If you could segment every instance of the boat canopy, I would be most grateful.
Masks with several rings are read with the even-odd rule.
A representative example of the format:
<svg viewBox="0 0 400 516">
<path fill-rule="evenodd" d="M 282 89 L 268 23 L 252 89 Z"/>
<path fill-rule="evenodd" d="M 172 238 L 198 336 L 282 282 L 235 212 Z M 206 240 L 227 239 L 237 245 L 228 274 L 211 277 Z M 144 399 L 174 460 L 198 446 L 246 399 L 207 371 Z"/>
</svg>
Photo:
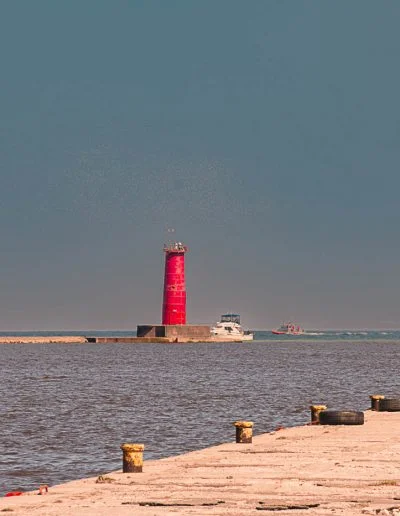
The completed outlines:
<svg viewBox="0 0 400 516">
<path fill-rule="evenodd" d="M 238 314 L 223 314 L 221 317 L 221 322 L 229 322 L 236 323 L 240 325 L 240 315 Z"/>
</svg>

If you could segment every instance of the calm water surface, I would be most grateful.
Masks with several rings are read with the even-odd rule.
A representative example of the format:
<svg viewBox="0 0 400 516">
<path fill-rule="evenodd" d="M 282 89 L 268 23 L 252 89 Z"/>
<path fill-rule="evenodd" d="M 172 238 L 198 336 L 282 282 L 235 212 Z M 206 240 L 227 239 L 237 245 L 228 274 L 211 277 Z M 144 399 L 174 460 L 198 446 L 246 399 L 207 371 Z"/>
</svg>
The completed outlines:
<svg viewBox="0 0 400 516">
<path fill-rule="evenodd" d="M 284 340 L 269 337 L 259 333 L 256 342 L 240 344 L 110 344 L 0 345 L 0 430 L 0 495 L 7 491 L 36 489 L 40 483 L 54 484 L 77 478 L 102 474 L 121 467 L 121 452 L 119 447 L 122 442 L 145 442 L 145 459 L 164 457 L 235 439 L 232 421 L 246 418 L 255 422 L 254 434 L 270 431 L 279 426 L 291 426 L 308 422 L 310 403 L 326 403 L 330 408 L 363 410 L 369 406 L 369 394 L 378 393 L 398 396 L 400 392 L 399 375 L 400 334 L 376 335 L 372 332 L 361 335 L 330 335 Z"/>
</svg>

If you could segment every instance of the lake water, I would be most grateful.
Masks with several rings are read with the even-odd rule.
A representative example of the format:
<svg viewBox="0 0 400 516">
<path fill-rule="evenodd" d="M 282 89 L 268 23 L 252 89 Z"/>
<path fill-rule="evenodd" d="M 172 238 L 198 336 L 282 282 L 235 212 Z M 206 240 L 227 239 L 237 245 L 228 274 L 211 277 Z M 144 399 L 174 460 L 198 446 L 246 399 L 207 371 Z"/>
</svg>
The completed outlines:
<svg viewBox="0 0 400 516">
<path fill-rule="evenodd" d="M 234 440 L 235 430 L 231 423 L 239 418 L 255 421 L 254 434 L 271 431 L 280 426 L 292 426 L 309 422 L 309 404 L 322 402 L 332 409 L 364 410 L 370 406 L 369 394 L 400 395 L 399 374 L 400 332 L 349 332 L 343 331 L 283 339 L 260 331 L 255 342 L 239 344 L 66 344 L 0 345 L 0 458 L 0 495 L 8 491 L 37 489 L 40 483 L 54 484 L 82 477 L 98 475 L 120 468 L 122 455 L 120 444 L 124 442 L 145 443 L 145 459 L 159 458 Z"/>
</svg>

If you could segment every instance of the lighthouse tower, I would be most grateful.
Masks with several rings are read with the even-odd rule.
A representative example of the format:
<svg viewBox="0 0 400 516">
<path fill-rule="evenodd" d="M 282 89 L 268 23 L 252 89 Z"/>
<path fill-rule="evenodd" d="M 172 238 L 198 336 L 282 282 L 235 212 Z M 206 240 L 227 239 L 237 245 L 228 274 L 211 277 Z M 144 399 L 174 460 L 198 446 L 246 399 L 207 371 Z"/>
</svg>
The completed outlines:
<svg viewBox="0 0 400 516">
<path fill-rule="evenodd" d="M 164 246 L 165 260 L 164 286 L 162 312 L 162 325 L 186 325 L 186 297 L 185 274 L 185 254 L 189 249 L 180 242 L 173 242 Z"/>
<path fill-rule="evenodd" d="M 189 250 L 186 246 L 180 242 L 174 242 L 164 245 L 165 262 L 163 300 L 162 309 L 162 324 L 149 324 L 137 326 L 137 337 L 135 343 L 139 338 L 143 342 L 168 342 L 172 343 L 183 342 L 206 342 L 213 341 L 211 334 L 210 326 L 194 324 L 194 325 L 187 324 L 186 317 L 186 297 L 185 274 L 185 253 Z"/>
</svg>

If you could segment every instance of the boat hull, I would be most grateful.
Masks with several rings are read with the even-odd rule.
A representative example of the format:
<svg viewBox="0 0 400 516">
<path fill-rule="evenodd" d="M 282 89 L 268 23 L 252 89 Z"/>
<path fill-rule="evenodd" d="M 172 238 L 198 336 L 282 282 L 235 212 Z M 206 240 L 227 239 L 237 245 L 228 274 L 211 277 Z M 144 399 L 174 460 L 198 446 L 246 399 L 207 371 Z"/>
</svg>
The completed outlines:
<svg viewBox="0 0 400 516">
<path fill-rule="evenodd" d="M 254 334 L 234 335 L 230 334 L 230 335 L 215 333 L 211 336 L 216 338 L 220 341 L 233 342 L 249 341 L 253 341 L 254 339 Z"/>
<path fill-rule="evenodd" d="M 303 332 L 286 332 L 274 330 L 271 332 L 276 335 L 293 335 L 295 336 L 302 335 L 305 333 Z"/>
</svg>

